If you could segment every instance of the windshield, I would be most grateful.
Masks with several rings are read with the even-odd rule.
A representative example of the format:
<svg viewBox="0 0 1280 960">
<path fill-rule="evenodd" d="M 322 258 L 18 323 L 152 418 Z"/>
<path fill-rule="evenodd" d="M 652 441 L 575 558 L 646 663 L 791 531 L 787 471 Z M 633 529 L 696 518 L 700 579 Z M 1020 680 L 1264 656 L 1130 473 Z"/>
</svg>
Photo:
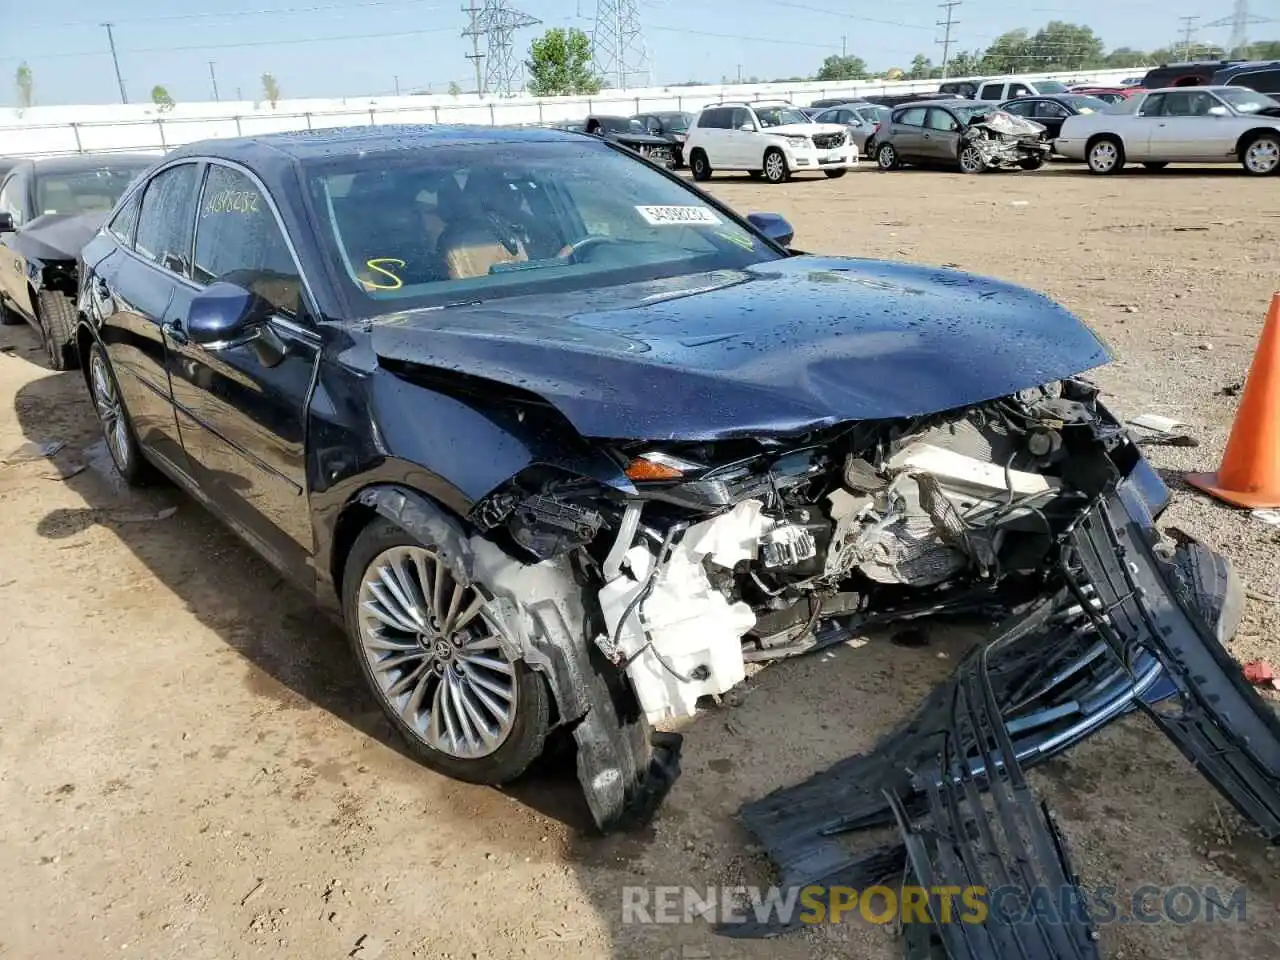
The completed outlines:
<svg viewBox="0 0 1280 960">
<path fill-rule="evenodd" d="M 993 103 L 978 103 L 948 102 L 947 107 L 965 124 L 972 122 L 974 118 L 990 113 L 998 109 L 997 105 Z"/>
<path fill-rule="evenodd" d="M 1037 92 L 1041 94 L 1055 94 L 1067 92 L 1067 88 L 1063 83 L 1056 81 L 1047 80 L 1043 81 L 1037 81 L 1035 85 Z"/>
<path fill-rule="evenodd" d="M 1270 108 L 1280 108 L 1280 102 L 1269 96 L 1255 92 L 1246 88 L 1232 88 L 1214 91 L 1238 112 L 1247 114 L 1254 113 Z"/>
<path fill-rule="evenodd" d="M 320 161 L 305 165 L 305 173 L 323 244 L 346 283 L 350 302 L 365 315 L 398 309 L 566 290 L 576 290 L 719 270 L 739 269 L 779 257 L 775 249 L 685 185 L 604 144 L 585 142 L 524 142 L 454 145 Z"/>
<path fill-rule="evenodd" d="M 118 166 L 37 174 L 35 179 L 36 215 L 57 214 L 77 215 L 110 211 L 128 186 L 149 164 L 144 163 L 134 166 Z"/>
<path fill-rule="evenodd" d="M 667 132 L 686 132 L 688 129 L 692 120 L 692 116 L 687 113 L 664 113 L 656 115 Z"/>
<path fill-rule="evenodd" d="M 1111 103 L 1097 97 L 1085 95 L 1075 95 L 1060 98 L 1065 102 L 1069 104 L 1080 113 L 1088 113 L 1106 111 L 1111 107 Z"/>
<path fill-rule="evenodd" d="M 762 127 L 767 128 L 784 125 L 795 124 L 804 124 L 812 122 L 808 116 L 796 107 L 759 107 L 754 110 Z"/>
</svg>

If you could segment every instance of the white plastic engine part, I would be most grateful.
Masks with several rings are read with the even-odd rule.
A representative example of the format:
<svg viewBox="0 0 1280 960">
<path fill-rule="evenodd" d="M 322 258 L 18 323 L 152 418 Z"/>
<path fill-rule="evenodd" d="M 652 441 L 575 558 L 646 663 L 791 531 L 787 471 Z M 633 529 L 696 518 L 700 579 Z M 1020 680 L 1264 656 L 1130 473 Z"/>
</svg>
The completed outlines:
<svg viewBox="0 0 1280 960">
<path fill-rule="evenodd" d="M 740 638 L 755 624 L 755 615 L 745 602 L 730 602 L 710 584 L 702 560 L 730 569 L 742 559 L 755 559 L 760 538 L 774 522 L 760 514 L 761 502 L 749 499 L 723 515 L 690 527 L 657 573 L 650 594 L 623 623 L 616 650 L 624 658 L 636 657 L 627 669 L 640 704 L 650 722 L 694 714 L 698 697 L 723 693 L 746 678 Z M 619 622 L 634 598 L 640 593 L 657 557 L 648 547 L 641 545 L 626 551 L 626 572 L 606 584 L 598 595 L 611 644 Z"/>
<path fill-rule="evenodd" d="M 902 448 L 887 462 L 891 470 L 928 473 L 937 478 L 944 488 L 949 487 L 971 492 L 987 500 L 994 494 L 1004 495 L 1011 490 L 1016 497 L 1037 494 L 1060 488 L 1061 480 L 1034 473 L 1014 470 L 1008 471 L 1008 483 L 1005 469 L 1000 465 L 983 461 L 927 443 L 912 443 Z"/>
</svg>

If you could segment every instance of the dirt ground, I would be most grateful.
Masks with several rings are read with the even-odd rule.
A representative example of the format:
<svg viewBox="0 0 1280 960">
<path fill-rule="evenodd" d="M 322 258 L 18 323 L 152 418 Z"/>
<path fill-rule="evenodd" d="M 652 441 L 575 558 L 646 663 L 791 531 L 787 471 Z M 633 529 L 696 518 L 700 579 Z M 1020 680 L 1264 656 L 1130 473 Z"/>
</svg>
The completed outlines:
<svg viewBox="0 0 1280 960">
<path fill-rule="evenodd" d="M 406 760 L 360 681 L 341 635 L 229 533 L 175 489 L 130 493 L 112 479 L 79 373 L 48 373 L 28 329 L 3 328 L 0 344 L 0 459 L 29 442 L 66 444 L 52 456 L 1 465 L 0 638 L 0 957 L 242 958 L 255 956 L 394 958 L 879 958 L 899 955 L 892 929 L 858 921 L 760 943 L 719 940 L 701 925 L 638 927 L 621 923 L 622 885 L 768 882 L 767 864 L 732 818 L 738 804 L 869 746 L 949 670 L 974 633 L 934 627 L 928 647 L 900 648 L 880 637 L 767 669 L 751 680 L 735 705 L 703 712 L 686 728 L 685 771 L 652 827 L 641 835 L 594 837 L 570 769 L 555 762 L 506 792 L 453 783 Z M 1157 412 L 1184 420 L 1200 447 L 1150 449 L 1175 486 L 1176 502 L 1162 522 L 1203 538 L 1238 562 L 1252 591 L 1235 653 L 1280 662 L 1280 552 L 1277 528 L 1210 502 L 1177 482 L 1177 470 L 1216 467 L 1237 399 L 1222 393 L 1243 380 L 1280 267 L 1280 210 L 1275 181 L 1246 180 L 1235 168 L 1094 178 L 1068 166 L 1033 173 L 968 177 L 936 172 L 860 170 L 838 181 L 806 178 L 780 187 L 718 177 L 710 188 L 741 211 L 777 210 L 793 221 L 800 249 L 950 265 L 1032 286 L 1074 309 L 1114 347 L 1118 360 L 1097 375 L 1121 413 Z M 1206 782 L 1141 718 L 1121 722 L 1034 775 L 1065 827 L 1085 884 L 1246 887 L 1245 922 L 1105 926 L 1101 937 L 1111 958 L 1280 956 L 1280 860 L 1246 832 Z"/>
</svg>

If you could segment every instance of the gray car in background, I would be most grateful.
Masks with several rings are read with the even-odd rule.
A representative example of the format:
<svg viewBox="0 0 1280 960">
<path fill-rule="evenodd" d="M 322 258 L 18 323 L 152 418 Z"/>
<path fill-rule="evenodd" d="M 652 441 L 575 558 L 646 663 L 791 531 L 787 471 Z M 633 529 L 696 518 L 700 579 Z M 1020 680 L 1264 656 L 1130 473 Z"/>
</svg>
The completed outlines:
<svg viewBox="0 0 1280 960">
<path fill-rule="evenodd" d="M 853 101 L 824 109 L 816 114 L 814 121 L 821 123 L 837 123 L 845 125 L 849 132 L 850 139 L 858 148 L 860 155 L 872 155 L 874 147 L 871 141 L 878 126 L 888 121 L 892 111 L 888 107 L 863 101 Z"/>
</svg>

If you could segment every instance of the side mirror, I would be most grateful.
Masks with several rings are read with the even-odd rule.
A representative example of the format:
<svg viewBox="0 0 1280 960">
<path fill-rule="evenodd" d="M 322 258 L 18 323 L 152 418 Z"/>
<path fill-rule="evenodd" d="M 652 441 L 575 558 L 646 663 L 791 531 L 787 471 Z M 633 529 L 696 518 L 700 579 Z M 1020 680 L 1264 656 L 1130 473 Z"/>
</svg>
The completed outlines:
<svg viewBox="0 0 1280 960">
<path fill-rule="evenodd" d="M 272 308 L 268 302 L 257 294 L 231 283 L 217 281 L 191 301 L 184 331 L 190 340 L 198 344 L 210 346 L 237 345 L 251 339 L 258 332 L 257 328 L 271 315 Z"/>
<path fill-rule="evenodd" d="M 1228 109 L 1224 106 L 1218 105 L 1210 108 L 1208 114 L 1212 116 L 1221 117 L 1230 116 Z"/>
<path fill-rule="evenodd" d="M 6 233 L 15 232 L 15 226 L 13 220 L 12 214 L 8 212 L 0 212 L 0 233 Z"/>
<path fill-rule="evenodd" d="M 742 124 L 737 128 L 743 132 L 755 132 L 756 128 L 755 124 L 750 122 Z"/>
<path fill-rule="evenodd" d="M 795 231 L 791 224 L 781 215 L 773 213 L 750 213 L 746 218 L 749 222 L 768 238 L 783 247 L 789 246 L 793 239 Z"/>
</svg>

